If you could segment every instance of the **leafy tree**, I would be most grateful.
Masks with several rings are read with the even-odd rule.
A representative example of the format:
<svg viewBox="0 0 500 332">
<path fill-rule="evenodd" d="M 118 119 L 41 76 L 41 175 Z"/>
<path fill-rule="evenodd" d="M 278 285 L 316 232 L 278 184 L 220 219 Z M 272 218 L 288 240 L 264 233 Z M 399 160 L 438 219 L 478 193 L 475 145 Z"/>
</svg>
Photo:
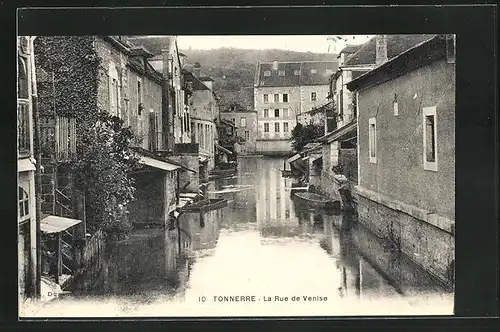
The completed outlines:
<svg viewBox="0 0 500 332">
<path fill-rule="evenodd" d="M 301 150 L 307 144 L 322 136 L 324 132 L 324 125 L 318 124 L 311 124 L 305 125 L 298 123 L 293 129 L 291 133 L 292 147 L 297 152 Z"/>
</svg>

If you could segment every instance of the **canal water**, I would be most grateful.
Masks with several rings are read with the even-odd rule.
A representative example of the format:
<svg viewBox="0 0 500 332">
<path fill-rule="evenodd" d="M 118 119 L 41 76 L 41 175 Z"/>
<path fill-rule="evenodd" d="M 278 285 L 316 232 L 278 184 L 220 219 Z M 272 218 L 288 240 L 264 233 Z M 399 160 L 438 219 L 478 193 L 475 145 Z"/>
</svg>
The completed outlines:
<svg viewBox="0 0 500 332">
<path fill-rule="evenodd" d="M 210 182 L 204 194 L 210 198 L 223 198 L 228 200 L 228 207 L 204 213 L 190 213 L 181 215 L 178 229 L 145 229 L 133 231 L 130 237 L 109 247 L 105 263 L 98 275 L 84 287 L 38 308 L 32 315 L 47 316 L 154 316 L 158 317 L 199 316 L 289 316 L 442 315 L 453 314 L 453 294 L 403 255 L 393 251 L 367 230 L 358 225 L 350 215 L 311 209 L 296 202 L 290 192 L 293 180 L 281 177 L 282 158 L 239 157 L 237 174 Z"/>
</svg>

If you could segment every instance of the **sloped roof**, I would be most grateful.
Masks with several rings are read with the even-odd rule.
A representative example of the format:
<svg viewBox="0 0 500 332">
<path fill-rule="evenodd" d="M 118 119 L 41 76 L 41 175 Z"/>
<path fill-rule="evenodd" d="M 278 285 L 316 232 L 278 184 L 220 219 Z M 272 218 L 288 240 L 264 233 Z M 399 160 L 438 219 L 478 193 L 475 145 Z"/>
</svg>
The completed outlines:
<svg viewBox="0 0 500 332">
<path fill-rule="evenodd" d="M 184 81 L 187 82 L 192 82 L 192 87 L 194 91 L 206 90 L 210 90 L 204 83 L 197 78 L 194 74 L 187 70 L 183 69 L 182 68 L 182 72 L 184 76 Z"/>
<path fill-rule="evenodd" d="M 257 67 L 255 78 L 256 80 L 255 84 L 262 87 L 267 86 L 289 86 L 312 85 L 323 85 L 328 84 L 328 80 L 330 75 L 337 70 L 338 66 L 336 61 L 303 61 L 301 62 L 278 62 L 278 70 L 273 70 L 272 63 L 259 63 Z M 264 72 L 270 71 L 270 76 L 264 76 Z M 284 71 L 284 76 L 279 75 L 279 71 Z M 316 74 L 310 71 L 316 69 Z M 297 76 L 295 71 L 299 71 Z M 333 72 L 327 72 L 327 69 L 331 71 Z"/>
<path fill-rule="evenodd" d="M 392 59 L 401 53 L 421 43 L 434 37 L 436 34 L 413 34 L 411 35 L 387 35 L 387 55 L 388 59 Z M 360 49 L 355 53 L 348 57 L 344 65 L 351 65 L 374 64 L 376 63 L 376 37 L 374 37 L 360 47 Z"/>
<path fill-rule="evenodd" d="M 450 35 L 434 35 L 434 37 L 416 45 L 393 58 L 374 69 L 347 83 L 347 87 L 351 92 L 362 88 L 367 88 L 384 82 L 426 65 L 443 58 L 447 58 L 447 44 Z"/>
<path fill-rule="evenodd" d="M 163 49 L 167 49 L 170 47 L 170 43 L 174 40 L 175 36 L 125 36 L 125 40 L 126 40 L 135 45 L 144 47 L 154 55 L 160 55 L 162 50 Z"/>
<path fill-rule="evenodd" d="M 303 62 L 302 65 L 300 77 L 300 85 L 325 85 L 329 84 L 329 79 L 331 75 L 337 71 L 338 67 L 338 63 L 333 61 L 329 62 Z M 312 71 L 315 70 L 315 72 Z"/>
<path fill-rule="evenodd" d="M 341 53 L 354 53 L 358 51 L 362 45 L 348 45 L 342 49 L 339 53 L 339 57 Z"/>
</svg>

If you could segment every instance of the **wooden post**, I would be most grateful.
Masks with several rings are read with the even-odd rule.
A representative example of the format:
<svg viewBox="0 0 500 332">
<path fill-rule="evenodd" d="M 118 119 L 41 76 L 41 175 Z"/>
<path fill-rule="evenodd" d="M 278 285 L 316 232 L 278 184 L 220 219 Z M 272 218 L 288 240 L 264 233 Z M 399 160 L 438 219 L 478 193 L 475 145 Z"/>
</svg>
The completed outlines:
<svg viewBox="0 0 500 332">
<path fill-rule="evenodd" d="M 56 283 L 59 284 L 60 280 L 62 264 L 61 245 L 61 232 L 59 232 L 58 234 L 57 232 L 56 245 L 56 255 L 57 259 L 56 272 Z"/>
<path fill-rule="evenodd" d="M 181 252 L 181 237 L 180 222 L 178 218 L 176 220 L 177 231 L 178 233 L 178 241 L 179 255 Z"/>
</svg>

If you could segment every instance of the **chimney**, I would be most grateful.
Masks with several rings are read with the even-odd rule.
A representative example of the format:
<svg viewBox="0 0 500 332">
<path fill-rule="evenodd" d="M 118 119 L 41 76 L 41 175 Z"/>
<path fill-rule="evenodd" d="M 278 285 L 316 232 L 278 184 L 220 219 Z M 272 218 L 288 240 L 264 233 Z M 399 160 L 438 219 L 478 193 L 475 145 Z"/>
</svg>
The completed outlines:
<svg viewBox="0 0 500 332">
<path fill-rule="evenodd" d="M 278 70 L 278 62 L 277 60 L 273 60 L 272 65 L 272 69 L 274 70 Z"/>
<path fill-rule="evenodd" d="M 195 77 L 200 77 L 201 75 L 201 66 L 199 62 L 196 62 L 193 67 L 193 73 Z"/>
<path fill-rule="evenodd" d="M 376 66 L 380 65 L 388 60 L 387 53 L 387 36 L 385 35 L 377 35 L 376 38 Z"/>
</svg>

